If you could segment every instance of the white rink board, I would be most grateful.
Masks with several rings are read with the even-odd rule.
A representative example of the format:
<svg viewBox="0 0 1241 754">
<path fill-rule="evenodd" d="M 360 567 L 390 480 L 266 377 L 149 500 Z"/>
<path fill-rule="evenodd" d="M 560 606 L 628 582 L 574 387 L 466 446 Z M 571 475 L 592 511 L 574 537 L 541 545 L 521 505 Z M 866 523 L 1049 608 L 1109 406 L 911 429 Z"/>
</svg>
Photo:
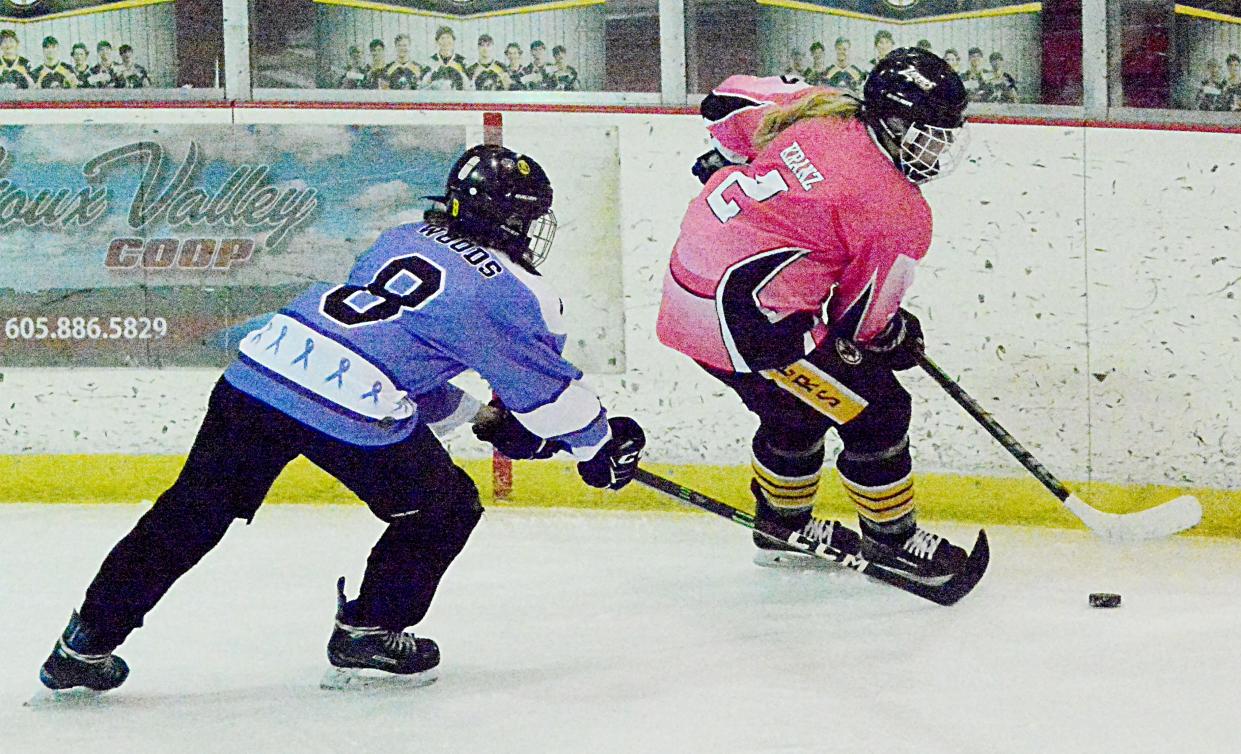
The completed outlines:
<svg viewBox="0 0 1241 754">
<path fill-rule="evenodd" d="M 262 752 L 266 754 L 365 751 L 474 752 L 890 752 L 894 754 L 1220 754 L 1235 750 L 1235 683 L 1241 664 L 1233 643 L 1241 624 L 1241 545 L 1232 540 L 1185 539 L 1128 550 L 1112 549 L 1083 533 L 1007 528 L 992 529 L 992 569 L 974 593 L 953 608 L 937 607 L 853 574 L 783 573 L 752 567 L 748 532 L 704 516 L 507 511 L 489 512 L 449 573 L 420 631 L 441 643 L 441 680 L 427 688 L 381 695 L 322 692 L 317 687 L 332 616 L 335 577 L 347 573 L 352 591 L 381 525 L 362 507 L 274 506 L 261 510 L 252 526 L 236 525 L 218 549 L 180 581 L 120 652 L 133 668 L 128 683 L 92 707 L 31 710 L 19 706 L 37 686 L 36 672 L 105 553 L 141 513 L 135 506 L 13 506 L 0 507 L 0 632 L 6 639 L 6 672 L 0 676 L 0 751 Z M 1122 592 L 1122 608 L 1104 611 L 1086 606 L 1089 591 Z M 946 532 L 965 540 L 972 532 L 954 526 Z"/>
<path fill-rule="evenodd" d="M 1165 466 L 1172 481 L 1207 479 L 1220 486 L 1235 488 L 1241 448 L 1241 381 L 1241 198 L 1241 136 L 1227 134 L 1102 131 L 1089 131 L 1090 172 L 1111 176 L 1111 181 L 1091 181 L 1089 205 L 1100 208 L 1088 225 L 1091 371 L 1107 376 L 1094 384 L 1096 473 L 1119 482 L 1144 481 L 1147 469 Z M 1159 426 L 1156 418 L 1175 417 L 1177 422 Z"/>
<path fill-rule="evenodd" d="M 1050 126 L 974 125 L 970 163 L 958 173 L 926 187 L 936 218 L 936 241 L 912 291 L 910 306 L 923 317 L 932 355 L 1062 479 L 1230 487 L 1241 440 L 1235 427 L 1238 300 L 1229 297 L 1241 209 L 1232 187 L 1241 184 L 1241 139 L 1234 135 Z M 623 373 L 590 375 L 609 407 L 638 416 L 647 428 L 651 461 L 744 465 L 753 423 L 735 398 L 653 337 L 662 276 L 683 208 L 699 187 L 687 169 L 706 143 L 698 117 L 677 115 L 506 112 L 504 130 L 511 143 L 555 152 L 557 210 L 610 251 L 589 245 L 585 258 L 593 265 L 620 248 L 605 276 L 622 281 L 587 300 L 569 276 L 564 292 L 571 322 L 576 308 L 583 312 L 582 344 L 614 343 L 623 321 Z M 0 426 L 0 453 L 182 453 L 188 448 L 214 374 L 207 372 L 145 372 L 5 370 L 3 390 L 8 423 Z M 1012 460 L 926 379 L 911 373 L 906 381 L 915 397 L 914 450 L 919 469 L 973 475 L 1020 475 Z M 479 123 L 478 112 L 412 111 L 272 111 L 247 108 L 233 111 L 238 122 L 270 122 Z M 616 195 L 600 196 L 597 166 L 573 161 L 607 160 L 619 154 L 620 181 Z M 564 243 L 554 250 L 547 269 L 573 263 L 583 244 Z M 452 449 L 473 456 L 484 452 L 467 436 Z M 600 208 L 615 197 L 620 235 L 608 235 L 617 219 Z M 131 117 L 101 111 L 94 119 Z"/>
</svg>

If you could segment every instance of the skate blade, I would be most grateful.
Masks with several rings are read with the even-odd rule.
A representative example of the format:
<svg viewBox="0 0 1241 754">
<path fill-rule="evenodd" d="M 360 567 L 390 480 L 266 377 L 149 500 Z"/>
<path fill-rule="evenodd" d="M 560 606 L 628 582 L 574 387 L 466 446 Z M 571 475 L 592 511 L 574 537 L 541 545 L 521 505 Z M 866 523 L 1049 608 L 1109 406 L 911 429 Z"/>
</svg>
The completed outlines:
<svg viewBox="0 0 1241 754">
<path fill-rule="evenodd" d="M 768 568 L 796 570 L 837 571 L 843 568 L 840 564 L 824 558 L 820 558 L 797 552 L 774 550 L 760 550 L 756 551 L 753 557 L 753 563 L 758 566 Z"/>
<path fill-rule="evenodd" d="M 83 707 L 96 706 L 102 703 L 101 697 L 107 692 L 81 687 L 73 687 L 74 688 L 60 690 L 42 689 L 23 704 L 24 707 L 35 709 L 53 707 Z"/>
<path fill-rule="evenodd" d="M 320 683 L 320 688 L 324 690 L 341 691 L 353 691 L 418 688 L 435 682 L 438 678 L 438 668 L 433 668 L 419 673 L 407 674 L 399 674 L 373 669 L 331 667 L 324 675 Z"/>
</svg>

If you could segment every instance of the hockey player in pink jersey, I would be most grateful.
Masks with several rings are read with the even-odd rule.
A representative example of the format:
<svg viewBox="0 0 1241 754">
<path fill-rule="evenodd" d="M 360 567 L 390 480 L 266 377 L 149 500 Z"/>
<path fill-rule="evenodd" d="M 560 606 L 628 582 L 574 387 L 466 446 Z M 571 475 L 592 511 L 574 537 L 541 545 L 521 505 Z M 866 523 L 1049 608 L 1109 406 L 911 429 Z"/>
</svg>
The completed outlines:
<svg viewBox="0 0 1241 754">
<path fill-rule="evenodd" d="M 915 579 L 936 584 L 957 572 L 966 551 L 917 526 L 908 437 L 912 401 L 893 373 L 911 367 L 922 340 L 920 323 L 899 305 L 931 240 L 931 213 L 918 185 L 947 172 L 961 156 L 966 93 L 960 79 L 941 58 L 917 48 L 892 51 L 867 78 L 862 101 L 842 90 L 814 87 L 785 78 L 730 77 L 701 103 L 715 149 L 699 158 L 693 172 L 706 184 L 685 215 L 666 278 L 657 329 L 661 342 L 687 355 L 734 390 L 761 421 L 753 440 L 753 491 L 758 517 L 779 523 Z M 823 463 L 825 433 L 835 428 L 844 444 L 835 464 L 860 517 L 861 536 L 839 522 L 811 517 Z M 766 565 L 808 563 L 812 560 L 755 534 L 756 562 Z"/>
</svg>

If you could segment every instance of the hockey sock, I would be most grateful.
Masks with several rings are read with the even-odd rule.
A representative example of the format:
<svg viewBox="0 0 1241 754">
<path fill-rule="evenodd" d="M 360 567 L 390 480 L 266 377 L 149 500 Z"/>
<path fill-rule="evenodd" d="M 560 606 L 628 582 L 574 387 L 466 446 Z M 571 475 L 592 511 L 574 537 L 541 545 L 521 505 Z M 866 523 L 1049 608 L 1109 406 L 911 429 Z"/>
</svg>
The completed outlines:
<svg viewBox="0 0 1241 754">
<path fill-rule="evenodd" d="M 820 437 L 811 447 L 800 449 L 779 448 L 773 445 L 761 432 L 754 438 L 752 462 L 753 481 L 774 513 L 781 518 L 800 518 L 808 517 L 813 507 L 821 475 L 824 453 L 823 441 Z"/>
<path fill-rule="evenodd" d="M 916 520 L 914 486 L 911 474 L 911 461 L 907 437 L 902 439 L 896 446 L 875 452 L 859 452 L 845 448 L 837 458 L 837 467 L 846 493 L 856 506 L 862 531 L 870 538 L 891 544 L 898 544 L 904 541 L 914 529 Z"/>
</svg>

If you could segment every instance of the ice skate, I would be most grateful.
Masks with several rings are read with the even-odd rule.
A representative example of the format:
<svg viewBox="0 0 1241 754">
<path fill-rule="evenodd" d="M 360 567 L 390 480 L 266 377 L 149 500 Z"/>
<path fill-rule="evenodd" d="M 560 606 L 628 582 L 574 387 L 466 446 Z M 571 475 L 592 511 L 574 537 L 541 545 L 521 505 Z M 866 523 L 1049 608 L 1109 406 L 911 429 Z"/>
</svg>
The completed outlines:
<svg viewBox="0 0 1241 754">
<path fill-rule="evenodd" d="M 338 581 L 338 606 L 334 628 L 328 643 L 327 654 L 332 666 L 323 677 L 320 687 L 327 690 L 422 686 L 435 682 L 440 658 L 438 646 L 431 639 L 416 637 L 410 632 L 388 630 L 381 627 L 355 625 L 352 616 L 354 603 L 346 600 L 344 593 L 344 580 L 342 576 Z"/>
<path fill-rule="evenodd" d="M 101 645 L 81 619 L 75 610 L 66 628 L 39 672 L 40 681 L 46 688 L 27 702 L 27 707 L 49 702 L 84 701 L 92 700 L 102 693 L 120 686 L 128 676 L 129 668 L 123 659 L 111 653 L 112 648 Z"/>
<path fill-rule="evenodd" d="M 768 502 L 757 482 L 751 482 L 751 490 L 756 500 L 756 520 L 776 523 L 785 528 L 797 531 L 813 545 L 823 543 L 836 550 L 855 554 L 859 548 L 859 535 L 839 521 L 835 520 L 816 518 L 807 511 L 792 515 L 783 515 Z M 757 550 L 752 560 L 755 564 L 762 567 L 804 569 L 837 569 L 841 567 L 838 563 L 814 556 L 766 536 L 756 531 L 752 537 Z"/>
<path fill-rule="evenodd" d="M 885 569 L 903 574 L 912 580 L 931 585 L 942 584 L 962 570 L 969 556 L 963 548 L 953 544 L 942 536 L 915 526 L 907 537 L 887 537 L 872 535 L 864 525 L 861 541 L 861 553 L 864 558 Z"/>
</svg>

